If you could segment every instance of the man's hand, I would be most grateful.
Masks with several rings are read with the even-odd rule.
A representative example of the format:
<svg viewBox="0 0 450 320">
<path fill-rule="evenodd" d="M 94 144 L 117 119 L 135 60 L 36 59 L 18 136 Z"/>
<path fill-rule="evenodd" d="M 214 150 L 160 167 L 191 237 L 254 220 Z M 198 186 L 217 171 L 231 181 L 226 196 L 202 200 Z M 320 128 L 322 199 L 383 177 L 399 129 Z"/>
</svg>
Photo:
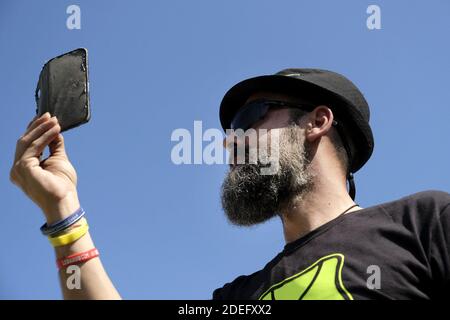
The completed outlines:
<svg viewBox="0 0 450 320">
<path fill-rule="evenodd" d="M 60 127 L 56 119 L 47 113 L 39 118 L 35 117 L 28 126 L 26 132 L 18 141 L 13 165 L 10 174 L 11 181 L 22 189 L 44 212 L 47 218 L 47 223 L 52 223 L 65 218 L 79 208 L 76 186 L 77 180 L 76 172 L 69 160 L 65 151 L 63 137 L 60 133 Z M 79 265 L 81 278 L 81 287 L 77 289 L 68 288 L 68 277 L 72 274 L 67 272 L 64 268 L 59 271 L 61 287 L 65 299 L 120 299 L 120 296 L 112 283 L 103 267 L 99 256 Z M 95 247 L 89 232 L 82 237 L 67 245 L 55 247 L 55 252 L 58 259 L 77 253 L 85 252 Z M 46 146 L 49 146 L 50 156 L 42 162 L 40 158 Z"/>
<path fill-rule="evenodd" d="M 56 117 L 50 117 L 50 113 L 46 113 L 39 118 L 35 117 L 28 126 L 26 131 L 17 143 L 14 162 L 10 172 L 10 180 L 24 191 L 24 193 L 42 209 L 49 223 L 62 219 L 69 215 L 79 208 L 79 204 L 76 187 L 77 181 L 76 171 L 70 162 L 65 151 L 63 136 L 60 132 L 61 129 L 59 125 Z M 47 146 L 49 146 L 50 156 L 43 161 L 39 158 Z"/>
</svg>

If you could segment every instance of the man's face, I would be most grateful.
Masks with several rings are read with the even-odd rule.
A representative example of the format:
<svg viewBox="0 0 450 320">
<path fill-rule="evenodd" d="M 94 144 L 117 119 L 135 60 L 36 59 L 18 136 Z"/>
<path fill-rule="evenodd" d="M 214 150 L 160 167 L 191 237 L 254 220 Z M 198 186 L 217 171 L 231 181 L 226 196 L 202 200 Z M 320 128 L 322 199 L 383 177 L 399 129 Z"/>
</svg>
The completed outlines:
<svg viewBox="0 0 450 320">
<path fill-rule="evenodd" d="M 262 174 L 262 168 L 266 166 L 259 161 L 256 163 L 232 164 L 224 180 L 222 187 L 222 206 L 230 222 L 236 225 L 249 226 L 267 221 L 278 213 L 294 199 L 299 200 L 312 186 L 312 179 L 308 170 L 309 160 L 307 143 L 304 138 L 304 133 L 302 128 L 292 122 L 291 110 L 286 108 L 268 110 L 265 116 L 253 124 L 251 128 L 256 130 L 257 142 L 252 144 L 249 140 L 244 140 L 247 153 L 253 148 L 261 149 L 267 147 L 266 142 L 271 140 L 274 135 L 278 135 L 278 170 L 270 174 Z M 290 102 L 298 102 L 284 95 L 268 93 L 258 93 L 248 98 L 247 103 L 261 98 Z M 268 146 L 274 147 L 269 142 Z M 273 150 L 268 150 L 269 155 Z"/>
</svg>

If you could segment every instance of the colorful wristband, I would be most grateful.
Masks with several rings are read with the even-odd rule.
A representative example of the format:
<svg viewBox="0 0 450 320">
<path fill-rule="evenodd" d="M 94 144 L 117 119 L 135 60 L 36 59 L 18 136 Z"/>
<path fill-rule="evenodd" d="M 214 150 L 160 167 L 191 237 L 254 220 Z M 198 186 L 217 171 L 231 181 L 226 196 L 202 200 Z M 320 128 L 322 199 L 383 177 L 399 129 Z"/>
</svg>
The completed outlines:
<svg viewBox="0 0 450 320">
<path fill-rule="evenodd" d="M 58 268 L 58 269 L 62 269 L 66 267 L 71 265 L 83 263 L 92 259 L 99 256 L 99 251 L 95 248 L 85 252 L 74 254 L 63 258 L 56 261 Z"/>
<path fill-rule="evenodd" d="M 49 236 L 48 238 L 50 242 L 54 247 L 63 246 L 74 242 L 86 234 L 89 229 L 86 219 L 84 219 L 84 218 L 80 220 L 80 226 L 60 235 L 56 236 Z"/>
<path fill-rule="evenodd" d="M 47 223 L 43 224 L 40 229 L 43 234 L 47 236 L 55 234 L 67 228 L 79 220 L 85 215 L 85 212 L 81 207 L 72 214 L 66 218 L 53 224 L 47 225 Z"/>
</svg>

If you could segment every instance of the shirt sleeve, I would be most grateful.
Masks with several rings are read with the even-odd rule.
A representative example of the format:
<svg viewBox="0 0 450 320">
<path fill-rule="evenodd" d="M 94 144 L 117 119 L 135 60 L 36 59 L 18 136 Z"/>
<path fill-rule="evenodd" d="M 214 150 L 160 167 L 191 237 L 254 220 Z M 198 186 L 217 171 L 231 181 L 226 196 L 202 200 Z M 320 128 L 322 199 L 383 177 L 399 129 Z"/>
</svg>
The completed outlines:
<svg viewBox="0 0 450 320">
<path fill-rule="evenodd" d="M 432 230 L 430 252 L 430 263 L 434 287 L 434 298 L 443 298 L 450 295 L 450 203 L 449 203 L 443 207 Z"/>
<path fill-rule="evenodd" d="M 224 300 L 224 299 L 221 293 L 221 288 L 218 288 L 214 290 L 212 296 L 212 300 Z"/>
<path fill-rule="evenodd" d="M 229 300 L 246 299 L 243 295 L 242 288 L 246 284 L 248 280 L 248 276 L 241 275 L 233 281 L 229 283 L 226 283 L 223 287 L 215 289 L 212 296 L 212 300 Z"/>
</svg>

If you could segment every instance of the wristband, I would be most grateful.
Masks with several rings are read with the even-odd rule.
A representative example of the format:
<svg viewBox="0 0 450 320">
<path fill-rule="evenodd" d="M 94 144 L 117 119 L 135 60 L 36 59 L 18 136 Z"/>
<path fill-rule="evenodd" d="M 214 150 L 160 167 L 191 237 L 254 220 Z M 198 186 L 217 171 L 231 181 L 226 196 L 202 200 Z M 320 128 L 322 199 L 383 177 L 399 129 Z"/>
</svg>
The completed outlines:
<svg viewBox="0 0 450 320">
<path fill-rule="evenodd" d="M 56 260 L 57 265 L 58 269 L 62 269 L 66 267 L 71 265 L 83 263 L 92 259 L 99 256 L 99 251 L 95 248 L 92 249 L 85 252 L 75 254 Z"/>
<path fill-rule="evenodd" d="M 55 234 L 67 228 L 79 220 L 84 216 L 85 212 L 81 207 L 72 214 L 66 218 L 55 223 L 49 225 L 46 223 L 42 225 L 40 229 L 43 234 L 47 236 Z"/>
<path fill-rule="evenodd" d="M 82 218 L 80 222 L 82 222 L 80 226 L 60 235 L 56 236 L 49 236 L 48 238 L 50 242 L 54 247 L 63 246 L 74 242 L 86 234 L 89 229 L 86 219 Z"/>
</svg>

